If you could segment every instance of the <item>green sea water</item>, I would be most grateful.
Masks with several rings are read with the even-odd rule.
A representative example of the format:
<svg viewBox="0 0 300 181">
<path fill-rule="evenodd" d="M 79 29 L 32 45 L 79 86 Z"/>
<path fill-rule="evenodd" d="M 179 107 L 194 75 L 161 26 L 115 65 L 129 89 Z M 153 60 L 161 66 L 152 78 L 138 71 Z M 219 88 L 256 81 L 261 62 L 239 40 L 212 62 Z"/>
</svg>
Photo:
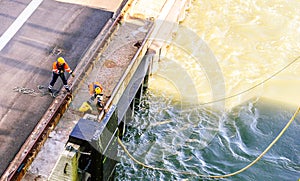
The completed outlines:
<svg viewBox="0 0 300 181">
<path fill-rule="evenodd" d="M 297 58 L 300 54 L 299 50 L 300 44 L 300 2 L 278 0 L 274 1 L 202 0 L 195 0 L 181 25 L 184 29 L 188 29 L 196 34 L 209 48 L 215 57 L 203 61 L 216 61 L 222 74 L 224 89 L 224 108 L 218 111 L 210 104 L 205 103 L 216 101 L 211 93 L 213 88 L 210 80 L 201 63 L 197 64 L 197 58 L 182 53 L 176 44 L 171 44 L 167 53 L 150 79 L 148 92 L 144 95 L 139 109 L 135 114 L 133 120 L 128 123 L 127 131 L 123 138 L 124 143 L 130 153 L 137 159 L 145 164 L 164 169 L 169 171 L 160 171 L 144 168 L 130 159 L 126 153 L 120 148 L 119 152 L 120 162 L 117 167 L 115 180 L 192 180 L 281 181 L 298 181 L 300 177 L 300 116 L 297 117 L 277 143 L 254 165 L 240 174 L 231 177 L 220 179 L 212 179 L 196 175 L 221 175 L 233 173 L 245 167 L 258 157 L 276 137 L 291 118 L 296 110 L 300 100 L 299 91 L 300 64 Z M 175 36 L 187 41 L 182 44 L 191 43 L 190 37 L 179 32 Z M 189 75 L 188 80 L 182 76 L 178 76 L 177 66 L 180 65 L 180 70 Z M 281 69 L 294 60 L 296 61 L 278 74 Z M 185 102 L 185 96 L 191 98 L 189 102 Z M 183 174 L 182 171 L 191 174 Z"/>
</svg>

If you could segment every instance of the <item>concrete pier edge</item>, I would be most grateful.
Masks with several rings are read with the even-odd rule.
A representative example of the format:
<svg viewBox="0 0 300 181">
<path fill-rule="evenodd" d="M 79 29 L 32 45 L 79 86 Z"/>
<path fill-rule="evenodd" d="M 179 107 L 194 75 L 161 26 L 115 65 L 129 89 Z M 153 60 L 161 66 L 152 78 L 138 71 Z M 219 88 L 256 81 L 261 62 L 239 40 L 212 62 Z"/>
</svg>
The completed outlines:
<svg viewBox="0 0 300 181">
<path fill-rule="evenodd" d="M 80 63 L 77 66 L 75 72 L 77 77 L 69 79 L 71 86 L 75 95 L 77 91 L 77 87 L 80 87 L 84 77 L 88 75 L 90 71 L 92 71 L 94 65 L 97 60 L 107 45 L 106 43 L 109 43 L 108 39 L 111 37 L 118 27 L 119 26 L 113 23 L 118 23 L 119 20 L 125 18 L 125 20 L 128 16 L 133 17 L 135 16 L 134 8 L 136 8 L 138 3 L 144 3 L 132 0 L 126 4 L 124 8 L 116 19 L 117 21 L 110 20 L 106 25 L 106 26 L 100 33 L 97 37 L 94 42 L 82 58 Z M 162 20 L 167 18 L 170 12 L 177 14 L 167 21 L 174 21 L 174 24 L 178 23 L 184 19 L 185 15 L 185 11 L 189 8 L 191 1 L 167 0 L 164 4 L 164 6 L 160 9 L 162 13 L 157 17 L 145 17 L 157 20 L 158 19 Z M 147 44 L 149 50 L 152 50 L 151 53 L 156 53 L 161 52 L 167 48 L 167 44 L 159 43 L 154 41 L 156 36 L 158 36 L 159 32 L 164 28 L 163 23 L 157 23 L 150 36 L 149 41 Z M 66 109 L 71 100 L 68 100 L 65 108 Z M 104 113 L 100 113 L 103 114 L 98 117 L 101 119 Z M 52 130 L 56 127 L 54 126 L 56 125 L 52 126 Z M 178 8 L 178 2 L 180 5 Z M 169 29 L 173 32 L 174 30 Z M 129 11 L 129 13 L 126 12 Z"/>
</svg>

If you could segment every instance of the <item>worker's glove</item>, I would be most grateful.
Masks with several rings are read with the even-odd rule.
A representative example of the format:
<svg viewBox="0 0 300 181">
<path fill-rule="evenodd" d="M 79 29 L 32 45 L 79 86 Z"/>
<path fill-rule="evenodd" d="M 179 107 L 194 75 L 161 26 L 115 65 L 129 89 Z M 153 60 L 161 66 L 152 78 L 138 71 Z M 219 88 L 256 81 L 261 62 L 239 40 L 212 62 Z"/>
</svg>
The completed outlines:
<svg viewBox="0 0 300 181">
<path fill-rule="evenodd" d="M 70 73 L 72 77 L 75 77 L 75 75 L 73 71 L 70 72 Z"/>
<path fill-rule="evenodd" d="M 62 70 L 61 69 L 59 73 L 62 74 L 65 72 Z"/>
</svg>

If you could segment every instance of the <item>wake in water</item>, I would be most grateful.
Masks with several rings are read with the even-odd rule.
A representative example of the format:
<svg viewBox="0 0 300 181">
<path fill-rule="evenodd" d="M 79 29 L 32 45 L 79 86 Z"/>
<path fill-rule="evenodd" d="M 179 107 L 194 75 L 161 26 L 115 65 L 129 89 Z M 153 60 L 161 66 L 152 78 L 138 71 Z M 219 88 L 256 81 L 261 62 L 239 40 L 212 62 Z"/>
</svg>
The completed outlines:
<svg viewBox="0 0 300 181">
<path fill-rule="evenodd" d="M 219 65 L 225 82 L 227 96 L 236 95 L 241 92 L 261 83 L 262 87 L 241 96 L 234 96 L 235 99 L 226 102 L 232 109 L 225 113 L 216 113 L 204 106 L 183 106 L 168 94 L 150 92 L 131 123 L 124 138 L 124 142 L 130 153 L 142 162 L 156 167 L 167 169 L 171 172 L 166 172 L 142 168 L 120 151 L 121 161 L 118 167 L 116 180 L 210 180 L 203 178 L 175 173 L 178 171 L 185 171 L 197 174 L 222 175 L 234 172 L 244 167 L 259 156 L 278 134 L 293 114 L 293 110 L 279 102 L 269 102 L 269 100 L 261 99 L 259 95 L 276 100 L 299 104 L 299 61 L 276 77 L 269 81 L 268 77 L 299 57 L 299 27 L 299 22 L 298 10 L 300 6 L 299 1 L 225 1 L 197 0 L 182 25 L 194 30 L 201 40 L 209 46 Z M 246 171 L 224 180 L 245 180 L 249 181 L 266 180 L 298 180 L 300 176 L 300 141 L 299 136 L 300 122 L 298 117 L 291 125 L 280 139 L 262 159 Z M 206 80 L 201 67 L 196 67 L 189 55 L 185 57 L 182 52 L 176 50 L 169 52 L 172 61 L 179 60 L 177 64 L 184 67 L 184 72 L 188 72 L 195 89 L 193 93 L 188 93 L 191 89 L 186 80 L 178 80 L 178 69 L 166 61 L 161 61 L 168 66 L 159 69 L 168 77 L 174 77 L 173 83 L 179 82 L 177 88 L 186 87 L 186 90 L 179 91 L 193 96 L 191 100 L 195 99 L 196 93 L 201 101 L 212 98 L 210 83 Z M 178 33 L 185 45 L 195 40 L 191 37 Z M 164 85 L 164 89 L 169 87 L 159 80 L 158 86 Z M 213 59 L 202 59 L 206 63 Z M 256 96 L 260 98 L 248 100 Z"/>
<path fill-rule="evenodd" d="M 135 163 L 126 156 L 123 151 L 120 151 L 121 161 L 118 167 L 116 180 L 179 180 L 183 179 L 194 180 L 199 180 L 204 179 L 195 176 L 180 174 L 176 171 L 183 171 L 196 174 L 218 175 L 222 175 L 234 172 L 244 167 L 256 158 L 278 134 L 286 122 L 292 114 L 290 110 L 282 110 L 282 108 L 263 104 L 261 100 L 253 100 L 246 104 L 235 108 L 231 112 L 226 114 L 222 113 L 217 114 L 204 107 L 191 108 L 183 107 L 165 96 L 148 93 L 133 121 L 129 123 L 127 132 L 124 137 L 124 143 L 131 154 L 140 161 L 148 165 L 169 170 L 170 172 L 159 171 L 143 168 Z M 236 176 L 228 178 L 228 180 L 289 180 L 291 177 L 296 179 L 299 174 L 299 155 L 300 145 L 296 138 L 296 132 L 298 124 L 294 123 L 281 142 L 279 142 L 274 147 L 262 160 L 246 171 Z"/>
</svg>

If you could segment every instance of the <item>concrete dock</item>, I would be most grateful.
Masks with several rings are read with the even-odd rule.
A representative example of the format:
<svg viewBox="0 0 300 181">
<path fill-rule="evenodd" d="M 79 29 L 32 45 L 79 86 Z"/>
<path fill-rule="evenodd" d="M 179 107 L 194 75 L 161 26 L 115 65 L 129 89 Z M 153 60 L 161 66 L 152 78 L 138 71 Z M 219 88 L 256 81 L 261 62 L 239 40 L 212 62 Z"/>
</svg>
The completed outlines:
<svg viewBox="0 0 300 181">
<path fill-rule="evenodd" d="M 104 95 L 110 95 L 113 89 L 116 85 L 121 76 L 135 54 L 139 47 L 135 47 L 134 44 L 139 40 L 143 40 L 151 26 L 151 22 L 138 19 L 132 19 L 128 18 L 120 27 L 115 34 L 107 48 L 102 55 L 99 61 L 95 63 L 95 66 L 86 79 L 82 82 L 81 86 L 77 91 L 75 96 L 69 108 L 65 113 L 56 127 L 50 134 L 50 135 L 44 146 L 32 164 L 28 173 L 24 178 L 24 180 L 30 180 L 38 178 L 45 179 L 49 176 L 65 146 L 71 132 L 77 122 L 84 115 L 78 111 L 79 108 L 83 102 L 88 100 L 90 96 L 87 88 L 89 83 L 96 81 L 101 82 L 104 88 Z M 93 105 L 93 110 L 91 114 L 96 115 L 98 114 L 97 108 Z"/>
<path fill-rule="evenodd" d="M 71 68 L 74 69 L 89 46 L 110 18 L 114 15 L 114 11 L 117 11 L 122 1 L 116 1 L 115 7 L 107 6 L 101 9 L 90 6 L 46 0 L 42 1 L 16 1 L 4 0 L 0 2 L 0 19 L 1 25 L 0 30 L 1 40 L 0 61 L 1 65 L 0 110 L 0 174 L 1 176 L 12 160 L 17 154 L 23 144 L 51 104 L 54 99 L 49 96 L 43 96 L 36 87 L 39 85 L 48 86 L 52 74 L 51 65 L 55 61 L 58 54 L 65 57 Z M 61 86 L 61 80 L 58 80 L 54 88 L 58 90 Z M 8 42 L 6 40 L 13 35 Z"/>
<path fill-rule="evenodd" d="M 59 121 L 55 128 L 50 134 L 47 140 L 41 150 L 36 156 L 23 180 L 47 180 L 64 149 L 70 133 L 76 124 L 78 120 L 84 116 L 78 109 L 82 103 L 89 98 L 87 85 L 93 81 L 98 81 L 102 83 L 104 88 L 104 95 L 110 95 L 119 81 L 130 62 L 140 48 L 139 45 L 146 37 L 148 39 L 144 49 L 150 49 L 155 51 L 165 49 L 166 45 L 164 43 L 155 41 L 155 37 L 162 36 L 168 29 L 167 39 L 171 37 L 173 27 L 166 27 L 161 23 L 164 19 L 175 24 L 183 19 L 185 10 L 190 5 L 190 1 L 169 0 L 161 1 L 143 1 L 133 1 L 129 10 L 124 14 L 124 18 L 119 24 L 117 29 L 110 38 L 109 43 L 101 52 L 93 62 L 91 67 L 84 77 L 76 87 L 73 87 L 73 98 L 69 107 Z M 107 19 L 113 16 L 113 12 L 117 12 L 121 3 L 116 1 L 112 4 L 107 3 L 102 7 L 98 4 L 88 4 L 92 2 L 79 1 L 74 2 L 78 7 L 85 6 L 89 8 L 96 8 L 106 11 L 109 15 Z M 73 49 L 77 54 L 68 55 L 68 59 L 77 59 L 77 62 L 71 63 L 71 66 L 75 68 L 75 74 L 80 73 L 79 67 L 84 56 L 88 56 L 89 50 L 85 49 L 78 51 L 78 49 Z M 43 101 L 46 103 L 41 111 L 44 112 L 49 104 L 50 97 Z M 52 48 L 52 51 L 61 51 L 60 46 Z M 48 57 L 50 65 L 53 58 L 52 55 Z M 61 1 L 67 5 L 72 1 Z M 92 41 L 91 42 L 84 48 L 91 47 Z M 50 74 L 45 78 L 44 82 L 49 79 Z M 155 24 L 156 19 L 160 21 L 160 24 Z M 91 113 L 97 116 L 97 111 Z M 109 7 L 109 5 L 117 5 L 114 7 Z M 61 50 L 67 55 L 66 50 Z M 32 124 L 31 129 L 36 124 Z M 145 7 L 145 4 L 150 5 Z M 152 34 L 148 37 L 149 33 Z"/>
</svg>

